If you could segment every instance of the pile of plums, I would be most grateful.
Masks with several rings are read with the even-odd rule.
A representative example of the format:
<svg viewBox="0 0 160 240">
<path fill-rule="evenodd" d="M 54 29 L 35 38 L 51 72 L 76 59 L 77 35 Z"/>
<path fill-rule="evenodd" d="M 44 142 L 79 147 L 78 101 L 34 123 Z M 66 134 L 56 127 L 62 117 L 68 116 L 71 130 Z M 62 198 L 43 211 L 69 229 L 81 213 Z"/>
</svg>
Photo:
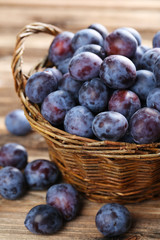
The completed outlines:
<svg viewBox="0 0 160 240">
<path fill-rule="evenodd" d="M 57 35 L 53 40 L 49 48 L 48 55 L 48 60 L 52 63 L 53 67 L 44 69 L 30 76 L 25 87 L 25 94 L 31 102 L 39 105 L 43 116 L 47 121 L 55 127 L 60 128 L 71 134 L 87 138 L 102 140 L 134 142 L 140 144 L 151 143 L 160 139 L 160 32 L 156 33 L 153 38 L 153 48 L 142 45 L 142 39 L 140 34 L 136 29 L 125 27 L 119 28 L 109 33 L 103 25 L 99 24 L 93 24 L 75 33 L 64 31 Z"/>
</svg>

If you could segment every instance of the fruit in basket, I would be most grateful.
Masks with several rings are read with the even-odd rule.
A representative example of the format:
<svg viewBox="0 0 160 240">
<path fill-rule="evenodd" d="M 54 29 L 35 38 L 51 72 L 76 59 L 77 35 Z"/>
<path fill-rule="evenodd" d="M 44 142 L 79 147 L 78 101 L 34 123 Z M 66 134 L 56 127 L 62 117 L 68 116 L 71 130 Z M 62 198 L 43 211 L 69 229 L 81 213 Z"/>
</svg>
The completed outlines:
<svg viewBox="0 0 160 240">
<path fill-rule="evenodd" d="M 27 164 L 27 165 L 24 170 L 24 174 L 26 179 L 26 181 L 30 189 L 35 190 L 41 190 L 49 188 L 52 185 L 57 181 L 59 175 L 59 171 L 57 167 L 53 162 L 43 159 L 37 159 Z"/>
<path fill-rule="evenodd" d="M 6 199 L 13 200 L 20 198 L 25 192 L 26 188 L 26 182 L 23 173 L 18 169 L 14 167 L 8 166 L 3 168 L 0 171 L 0 193 L 2 197 Z"/>
<path fill-rule="evenodd" d="M 153 37 L 152 42 L 153 48 L 155 48 L 160 47 L 160 31 L 158 31 Z"/>
<path fill-rule="evenodd" d="M 109 91 L 106 85 L 98 78 L 93 78 L 93 79 L 89 81 L 85 81 L 81 87 L 78 95 L 79 103 L 83 106 L 87 107 L 90 111 L 94 113 L 98 113 L 106 109 L 107 109 L 108 99 Z"/>
<path fill-rule="evenodd" d="M 31 132 L 31 128 L 30 124 L 24 114 L 24 111 L 20 109 L 15 109 L 7 114 L 5 118 L 5 124 L 8 131 L 12 134 L 18 136 L 24 136 Z"/>
<path fill-rule="evenodd" d="M 68 110 L 74 106 L 75 106 L 75 101 L 71 94 L 67 91 L 62 90 L 58 90 L 49 94 L 44 100 L 41 107 L 41 112 L 44 118 L 50 122 L 52 124 L 56 126 L 62 124 L 64 120 L 65 115 Z"/>
<path fill-rule="evenodd" d="M 98 77 L 101 64 L 102 64 L 102 60 L 100 57 L 93 53 L 89 52 L 82 52 L 73 57 L 70 62 L 69 67 L 69 71 L 71 76 L 76 80 L 80 81 L 84 81 L 89 80 L 95 77 Z"/>
<path fill-rule="evenodd" d="M 160 55 L 160 48 L 152 48 L 148 50 L 144 53 L 144 54 L 141 60 L 141 63 L 142 69 L 147 69 L 145 70 L 153 71 L 155 63 L 157 59 Z"/>
<path fill-rule="evenodd" d="M 104 48 L 108 56 L 109 55 L 121 55 L 125 56 L 129 58 L 133 57 L 136 51 L 137 45 L 137 41 L 133 35 L 127 30 L 121 29 L 123 28 L 118 28 L 109 34 L 104 40 Z"/>
<path fill-rule="evenodd" d="M 160 113 L 160 88 L 155 88 L 151 90 L 148 95 L 146 101 L 147 107 L 153 108 L 158 110 Z"/>
<path fill-rule="evenodd" d="M 102 59 L 104 59 L 106 56 L 104 49 L 102 46 L 94 44 L 86 44 L 88 45 L 84 45 L 76 50 L 74 53 L 74 56 L 80 53 L 85 52 L 89 52 L 93 53 L 97 55 Z"/>
<path fill-rule="evenodd" d="M 132 87 L 131 85 L 130 91 L 131 90 L 137 94 L 142 101 L 146 101 L 147 96 L 152 89 L 156 87 L 157 84 L 153 72 L 152 72 L 148 70 L 145 70 L 141 69 L 143 70 L 138 70 L 137 73 L 135 83 Z"/>
<path fill-rule="evenodd" d="M 61 71 L 54 67 L 50 67 L 45 69 L 44 68 L 44 72 L 51 72 L 49 73 L 53 74 L 53 78 L 56 78 L 57 82 L 57 85 L 62 78 L 63 74 L 62 75 Z"/>
<path fill-rule="evenodd" d="M 128 128 L 128 122 L 126 118 L 120 113 L 112 111 L 105 111 L 107 112 L 102 112 L 96 115 L 94 119 L 92 124 L 92 128 L 93 132 L 98 139 L 103 140 L 117 141 L 118 140 L 124 136 Z"/>
<path fill-rule="evenodd" d="M 39 72 L 32 74 L 29 78 L 25 87 L 25 93 L 31 102 L 36 103 L 38 104 L 43 102 L 44 98 L 50 93 L 56 90 L 57 88 L 57 76 L 54 75 L 53 72 L 49 71 L 42 71 L 44 72 Z"/>
<path fill-rule="evenodd" d="M 160 56 L 159 56 L 156 61 L 153 68 L 153 72 L 156 80 L 157 87 L 160 87 Z"/>
<path fill-rule="evenodd" d="M 95 30 L 93 29 L 87 28 L 89 29 L 82 29 L 74 34 L 74 36 L 72 40 L 72 47 L 74 51 L 81 47 L 81 46 L 89 44 L 96 44 L 102 46 L 103 46 L 103 39 L 101 34 Z"/>
<path fill-rule="evenodd" d="M 3 167 L 10 166 L 15 167 L 19 169 L 21 169 L 25 168 L 26 164 L 27 164 L 28 156 L 26 149 L 21 145 L 16 143 L 7 143 L 2 146 L 1 145 L 0 152 L 0 166 Z"/>
<path fill-rule="evenodd" d="M 29 211 L 25 219 L 25 221 L 24 223 L 26 228 L 31 232 L 35 234 L 42 234 L 49 235 L 55 233 L 61 229 L 63 225 L 63 219 L 59 211 L 55 208 L 45 204 L 41 204 L 34 207 Z"/>
<path fill-rule="evenodd" d="M 49 48 L 48 54 L 48 58 L 53 64 L 57 65 L 57 63 L 62 61 L 63 60 L 72 56 L 73 54 L 72 44 L 72 40 L 74 36 L 75 35 L 71 32 L 65 31 L 56 36 L 53 40 Z"/>
<path fill-rule="evenodd" d="M 78 93 L 80 88 L 82 84 L 82 82 L 78 81 L 77 81 L 73 78 L 71 76 L 68 72 L 67 73 L 63 75 L 62 79 L 59 81 L 58 88 L 60 90 L 64 90 L 69 92 L 73 95 L 76 100 L 78 99 Z"/>
<path fill-rule="evenodd" d="M 57 62 L 57 67 L 59 70 L 60 72 L 61 70 L 62 74 L 68 73 L 69 65 L 71 60 L 71 56 L 70 58 L 67 58 L 61 61 L 62 62 Z"/>
<path fill-rule="evenodd" d="M 150 49 L 148 46 L 140 45 L 139 45 L 136 50 L 135 54 L 134 55 L 131 59 L 133 63 L 134 63 L 137 70 L 140 70 L 142 68 L 141 64 L 141 60 L 143 55 L 146 51 Z"/>
<path fill-rule="evenodd" d="M 100 33 L 104 39 L 105 39 L 108 34 L 108 31 L 105 26 L 99 23 L 94 23 L 88 26 L 89 29 L 93 29 Z"/>
<path fill-rule="evenodd" d="M 130 124 L 131 134 L 132 135 L 135 142 L 137 143 L 144 144 L 154 142 L 158 140 L 160 136 L 160 112 L 155 109 L 147 107 L 144 107 L 135 112 L 132 116 L 130 120 Z"/>
<path fill-rule="evenodd" d="M 115 90 L 111 96 L 109 101 L 108 104 L 108 109 L 109 111 L 113 111 L 121 113 L 123 115 L 129 120 L 130 118 L 133 114 L 135 112 L 139 109 L 141 108 L 141 103 L 139 97 L 133 92 L 129 90 Z"/>
<path fill-rule="evenodd" d="M 134 84 L 136 76 L 136 70 L 135 66 L 132 62 L 131 60 L 124 56 L 118 55 L 112 55 L 107 57 L 103 60 L 103 61 L 101 65 L 100 72 L 100 77 L 103 82 L 109 87 L 115 89 L 125 89 L 130 87 Z"/>
<path fill-rule="evenodd" d="M 125 30 L 129 32 L 134 36 L 137 41 L 138 45 L 141 45 L 142 41 L 142 39 L 140 33 L 135 29 L 131 27 L 121 27 L 123 28 L 118 28 L 124 30 Z"/>
<path fill-rule="evenodd" d="M 66 221 L 69 221 L 76 217 L 78 213 L 80 206 L 80 198 L 79 194 L 75 188 L 70 184 L 64 183 L 59 183 L 61 184 L 56 184 L 50 187 L 47 192 L 46 197 L 46 203 L 58 209 L 61 213 L 63 217 Z"/>
<path fill-rule="evenodd" d="M 84 106 L 76 106 L 72 108 L 66 113 L 64 121 L 64 127 L 65 131 L 71 134 L 78 135 L 78 136 L 90 138 L 93 137 L 92 126 L 92 122 L 94 118 L 94 116 L 90 110 Z"/>
<path fill-rule="evenodd" d="M 96 216 L 95 220 L 97 229 L 106 237 L 115 237 L 125 233 L 130 229 L 131 225 L 131 215 L 128 209 L 124 206 L 117 203 L 110 203 L 102 206 L 97 213 Z"/>
</svg>

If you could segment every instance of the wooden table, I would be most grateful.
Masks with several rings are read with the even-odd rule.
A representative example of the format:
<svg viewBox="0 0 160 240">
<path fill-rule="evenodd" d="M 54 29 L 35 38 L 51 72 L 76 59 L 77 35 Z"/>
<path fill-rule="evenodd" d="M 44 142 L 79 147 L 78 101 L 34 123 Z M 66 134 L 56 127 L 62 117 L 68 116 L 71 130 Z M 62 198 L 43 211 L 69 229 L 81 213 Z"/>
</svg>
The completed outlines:
<svg viewBox="0 0 160 240">
<path fill-rule="evenodd" d="M 141 33 L 143 40 L 143 44 L 151 46 L 152 37 L 160 28 L 160 1 L 156 0 L 137 0 L 133 1 L 125 0 L 94 0 L 90 1 L 82 0 L 44 0 L 0 0 L 0 146 L 8 142 L 16 142 L 24 145 L 27 149 L 29 156 L 29 161 L 39 158 L 49 159 L 46 144 L 43 138 L 34 132 L 25 137 L 16 137 L 7 132 L 4 122 L 6 114 L 12 110 L 21 107 L 19 100 L 14 90 L 14 85 L 10 67 L 15 41 L 16 35 L 24 25 L 37 21 L 53 24 L 65 30 L 73 31 L 74 32 L 89 25 L 94 22 L 98 22 L 105 25 L 110 31 L 118 27 L 127 26 L 136 28 Z M 104 239 L 95 226 L 95 216 L 98 210 L 104 204 L 95 203 L 84 200 L 83 208 L 80 215 L 73 221 L 67 223 L 61 231 L 53 236 L 39 236 L 31 234 L 24 226 L 24 220 L 27 213 L 32 207 L 38 204 L 45 203 L 46 192 L 37 192 L 31 191 L 20 200 L 12 201 L 6 200 L 0 197 L 0 240 L 19 240 L 62 239 L 79 239 L 83 240 L 100 239 Z M 125 235 L 114 239 L 126 239 L 130 240 L 147 239 L 160 239 L 160 200 L 149 200 L 138 204 L 130 204 L 126 205 L 133 215 L 133 225 L 129 232 Z M 41 36 L 35 37 L 27 42 L 23 68 L 26 72 L 45 55 L 52 39 L 48 36 Z"/>
</svg>

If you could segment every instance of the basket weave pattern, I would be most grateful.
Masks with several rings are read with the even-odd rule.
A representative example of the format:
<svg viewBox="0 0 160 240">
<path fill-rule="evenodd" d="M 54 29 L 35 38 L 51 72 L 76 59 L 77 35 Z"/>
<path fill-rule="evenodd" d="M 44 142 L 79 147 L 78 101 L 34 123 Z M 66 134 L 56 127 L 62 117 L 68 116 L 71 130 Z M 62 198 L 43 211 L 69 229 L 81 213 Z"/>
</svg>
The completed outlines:
<svg viewBox="0 0 160 240">
<path fill-rule="evenodd" d="M 146 144 L 140 145 L 121 142 L 101 141 L 75 136 L 54 127 L 44 119 L 40 112 L 38 105 L 31 103 L 25 95 L 24 87 L 28 78 L 33 72 L 49 66 L 47 56 L 39 63 L 35 67 L 35 68 L 26 75 L 22 72 L 22 59 L 24 48 L 24 43 L 27 37 L 39 33 L 46 33 L 55 36 L 62 31 L 60 29 L 52 25 L 41 23 L 34 23 L 24 27 L 18 35 L 12 62 L 12 70 L 16 91 L 22 103 L 25 114 L 33 129 L 44 137 L 48 145 L 49 153 L 51 160 L 57 164 L 65 180 L 72 184 L 88 198 L 88 199 L 99 202 L 107 202 L 114 201 L 122 203 L 127 203 L 138 202 L 147 199 L 157 197 L 160 193 L 160 143 Z"/>
</svg>

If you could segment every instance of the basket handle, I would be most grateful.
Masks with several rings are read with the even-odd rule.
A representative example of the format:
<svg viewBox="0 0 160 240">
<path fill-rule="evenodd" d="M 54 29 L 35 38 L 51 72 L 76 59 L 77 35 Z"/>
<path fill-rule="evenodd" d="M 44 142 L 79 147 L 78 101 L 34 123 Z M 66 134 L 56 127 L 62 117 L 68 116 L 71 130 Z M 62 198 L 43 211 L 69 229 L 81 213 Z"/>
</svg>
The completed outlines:
<svg viewBox="0 0 160 240">
<path fill-rule="evenodd" d="M 53 25 L 43 23 L 39 22 L 35 22 L 25 26 L 19 33 L 17 36 L 16 41 L 15 47 L 12 60 L 12 64 L 11 65 L 13 77 L 14 79 L 15 89 L 19 96 L 21 90 L 24 89 L 24 85 L 28 77 L 22 72 L 23 55 L 24 49 L 24 42 L 26 39 L 28 37 L 34 34 L 41 33 L 46 33 L 55 36 L 61 32 L 61 29 Z"/>
</svg>

